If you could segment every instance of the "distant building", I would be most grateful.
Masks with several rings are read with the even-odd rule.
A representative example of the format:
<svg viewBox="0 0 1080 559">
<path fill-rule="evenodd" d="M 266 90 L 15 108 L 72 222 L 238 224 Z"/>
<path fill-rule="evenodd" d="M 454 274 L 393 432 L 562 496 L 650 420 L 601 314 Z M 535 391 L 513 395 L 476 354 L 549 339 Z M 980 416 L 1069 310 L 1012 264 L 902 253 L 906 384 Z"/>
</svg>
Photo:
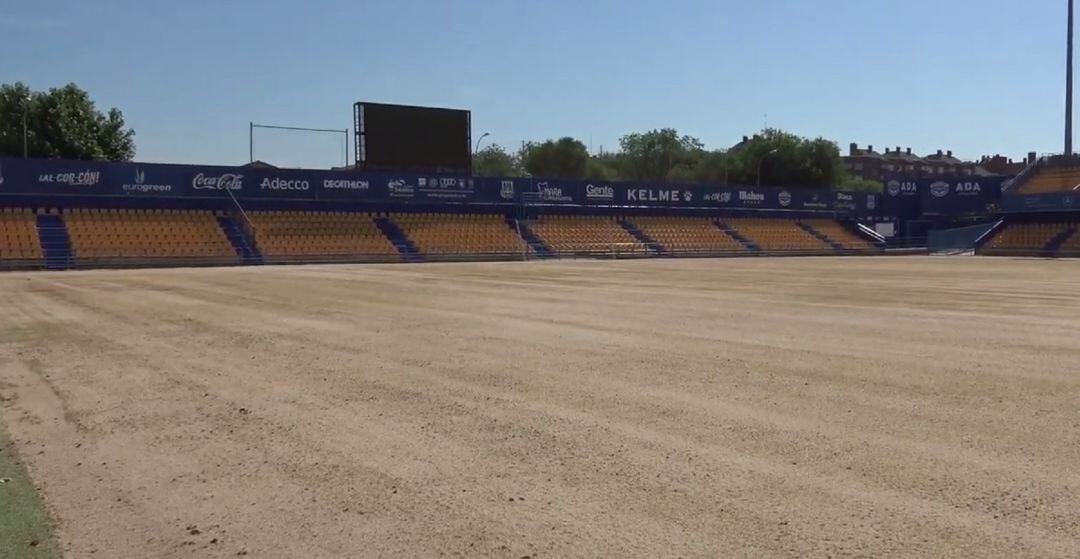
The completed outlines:
<svg viewBox="0 0 1080 559">
<path fill-rule="evenodd" d="M 1032 161 L 1036 158 L 1036 153 L 1029 153 L 1026 159 L 1018 161 L 997 154 L 993 156 L 983 156 L 979 161 L 979 166 L 991 174 L 1011 176 L 1018 174 Z"/>
<path fill-rule="evenodd" d="M 911 148 L 902 149 L 898 146 L 893 150 L 886 147 L 884 153 L 876 152 L 871 144 L 862 150 L 855 142 L 849 145 L 849 154 L 841 158 L 850 177 L 880 182 L 886 175 L 903 175 L 913 177 L 943 177 L 1001 175 L 1015 175 L 1027 165 L 1027 160 L 1017 162 L 998 155 L 993 157 L 985 156 L 978 161 L 964 161 L 954 156 L 951 150 L 946 151 L 940 150 L 933 154 L 923 156 L 913 153 Z"/>
<path fill-rule="evenodd" d="M 886 163 L 883 155 L 874 150 L 874 146 L 870 145 L 865 149 L 860 149 L 857 144 L 851 143 L 849 149 L 849 154 L 842 159 L 848 175 L 854 178 L 877 181 L 881 181 L 885 173 L 885 167 Z M 891 162 L 888 167 L 894 167 Z"/>
</svg>

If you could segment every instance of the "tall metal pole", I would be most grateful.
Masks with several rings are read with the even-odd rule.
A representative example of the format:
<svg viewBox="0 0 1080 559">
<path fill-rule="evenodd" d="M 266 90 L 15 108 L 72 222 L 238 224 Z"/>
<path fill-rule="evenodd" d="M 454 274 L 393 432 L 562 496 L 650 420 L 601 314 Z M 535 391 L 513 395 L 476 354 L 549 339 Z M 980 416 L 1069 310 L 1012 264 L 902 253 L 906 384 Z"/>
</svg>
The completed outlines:
<svg viewBox="0 0 1080 559">
<path fill-rule="evenodd" d="M 778 148 L 773 148 L 768 152 L 763 155 L 759 160 L 757 171 L 757 186 L 760 190 L 761 186 L 761 175 L 762 165 L 765 159 L 778 151 Z"/>
<path fill-rule="evenodd" d="M 1073 155 L 1072 140 L 1073 112 L 1073 46 L 1074 24 L 1074 0 L 1068 0 L 1067 49 L 1066 90 L 1066 111 L 1065 134 L 1065 154 L 1067 157 Z"/>
<path fill-rule="evenodd" d="M 31 98 L 28 94 L 24 101 L 23 124 L 23 155 L 24 159 L 28 158 L 28 114 Z"/>
<path fill-rule="evenodd" d="M 254 123 L 249 121 L 249 164 L 254 162 L 253 138 L 254 136 Z"/>
<path fill-rule="evenodd" d="M 724 178 L 723 185 L 728 187 L 728 153 L 724 151 L 723 156 L 723 162 Z"/>
</svg>

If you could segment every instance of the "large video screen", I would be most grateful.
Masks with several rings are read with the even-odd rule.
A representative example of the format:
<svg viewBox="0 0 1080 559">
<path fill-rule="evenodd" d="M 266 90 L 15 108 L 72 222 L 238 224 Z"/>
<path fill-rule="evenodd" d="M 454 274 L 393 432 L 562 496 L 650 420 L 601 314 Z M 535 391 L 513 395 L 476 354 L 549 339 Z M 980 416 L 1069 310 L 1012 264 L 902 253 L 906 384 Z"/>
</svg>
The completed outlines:
<svg viewBox="0 0 1080 559">
<path fill-rule="evenodd" d="M 471 117 L 469 111 L 463 110 L 359 102 L 353 105 L 357 138 L 357 161 L 362 168 L 374 170 L 409 170 L 440 173 L 469 174 L 471 169 Z"/>
</svg>

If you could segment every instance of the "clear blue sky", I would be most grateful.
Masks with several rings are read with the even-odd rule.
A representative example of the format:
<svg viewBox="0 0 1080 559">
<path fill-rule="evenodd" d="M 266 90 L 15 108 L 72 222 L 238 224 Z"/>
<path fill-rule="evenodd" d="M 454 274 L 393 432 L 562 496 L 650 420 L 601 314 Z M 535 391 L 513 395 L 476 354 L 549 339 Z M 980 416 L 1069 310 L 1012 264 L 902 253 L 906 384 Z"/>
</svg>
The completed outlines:
<svg viewBox="0 0 1080 559">
<path fill-rule="evenodd" d="M 1061 152 L 1063 113 L 1065 0 L 738 0 L 483 0 L 176 0 L 8 1 L 0 5 L 0 82 L 24 81 L 37 90 L 76 81 L 104 107 L 119 106 L 136 132 L 139 161 L 246 163 L 248 122 L 335 128 L 351 127 L 351 102 L 368 100 L 472 109 L 474 137 L 488 130 L 496 143 L 515 148 L 523 140 L 571 135 L 610 151 L 623 133 L 667 126 L 701 138 L 709 148 L 726 147 L 768 123 L 800 134 L 830 138 L 846 150 L 848 143 L 911 147 L 921 153 L 947 148 L 968 159 L 996 152 L 1019 158 L 1028 151 Z M 340 138 L 262 132 L 257 137 L 257 157 L 283 165 L 326 166 L 341 162 Z"/>
</svg>

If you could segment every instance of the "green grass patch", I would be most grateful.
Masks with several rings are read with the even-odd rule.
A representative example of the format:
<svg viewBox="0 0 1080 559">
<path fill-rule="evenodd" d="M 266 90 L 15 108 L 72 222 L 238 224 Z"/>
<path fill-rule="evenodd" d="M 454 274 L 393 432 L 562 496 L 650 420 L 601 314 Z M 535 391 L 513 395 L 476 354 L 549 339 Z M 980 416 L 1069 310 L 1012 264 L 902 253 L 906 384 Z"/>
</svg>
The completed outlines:
<svg viewBox="0 0 1080 559">
<path fill-rule="evenodd" d="M 7 559 L 55 559 L 61 557 L 53 534 L 51 521 L 22 464 L 8 435 L 0 424 L 0 499 L 0 557 Z"/>
</svg>

